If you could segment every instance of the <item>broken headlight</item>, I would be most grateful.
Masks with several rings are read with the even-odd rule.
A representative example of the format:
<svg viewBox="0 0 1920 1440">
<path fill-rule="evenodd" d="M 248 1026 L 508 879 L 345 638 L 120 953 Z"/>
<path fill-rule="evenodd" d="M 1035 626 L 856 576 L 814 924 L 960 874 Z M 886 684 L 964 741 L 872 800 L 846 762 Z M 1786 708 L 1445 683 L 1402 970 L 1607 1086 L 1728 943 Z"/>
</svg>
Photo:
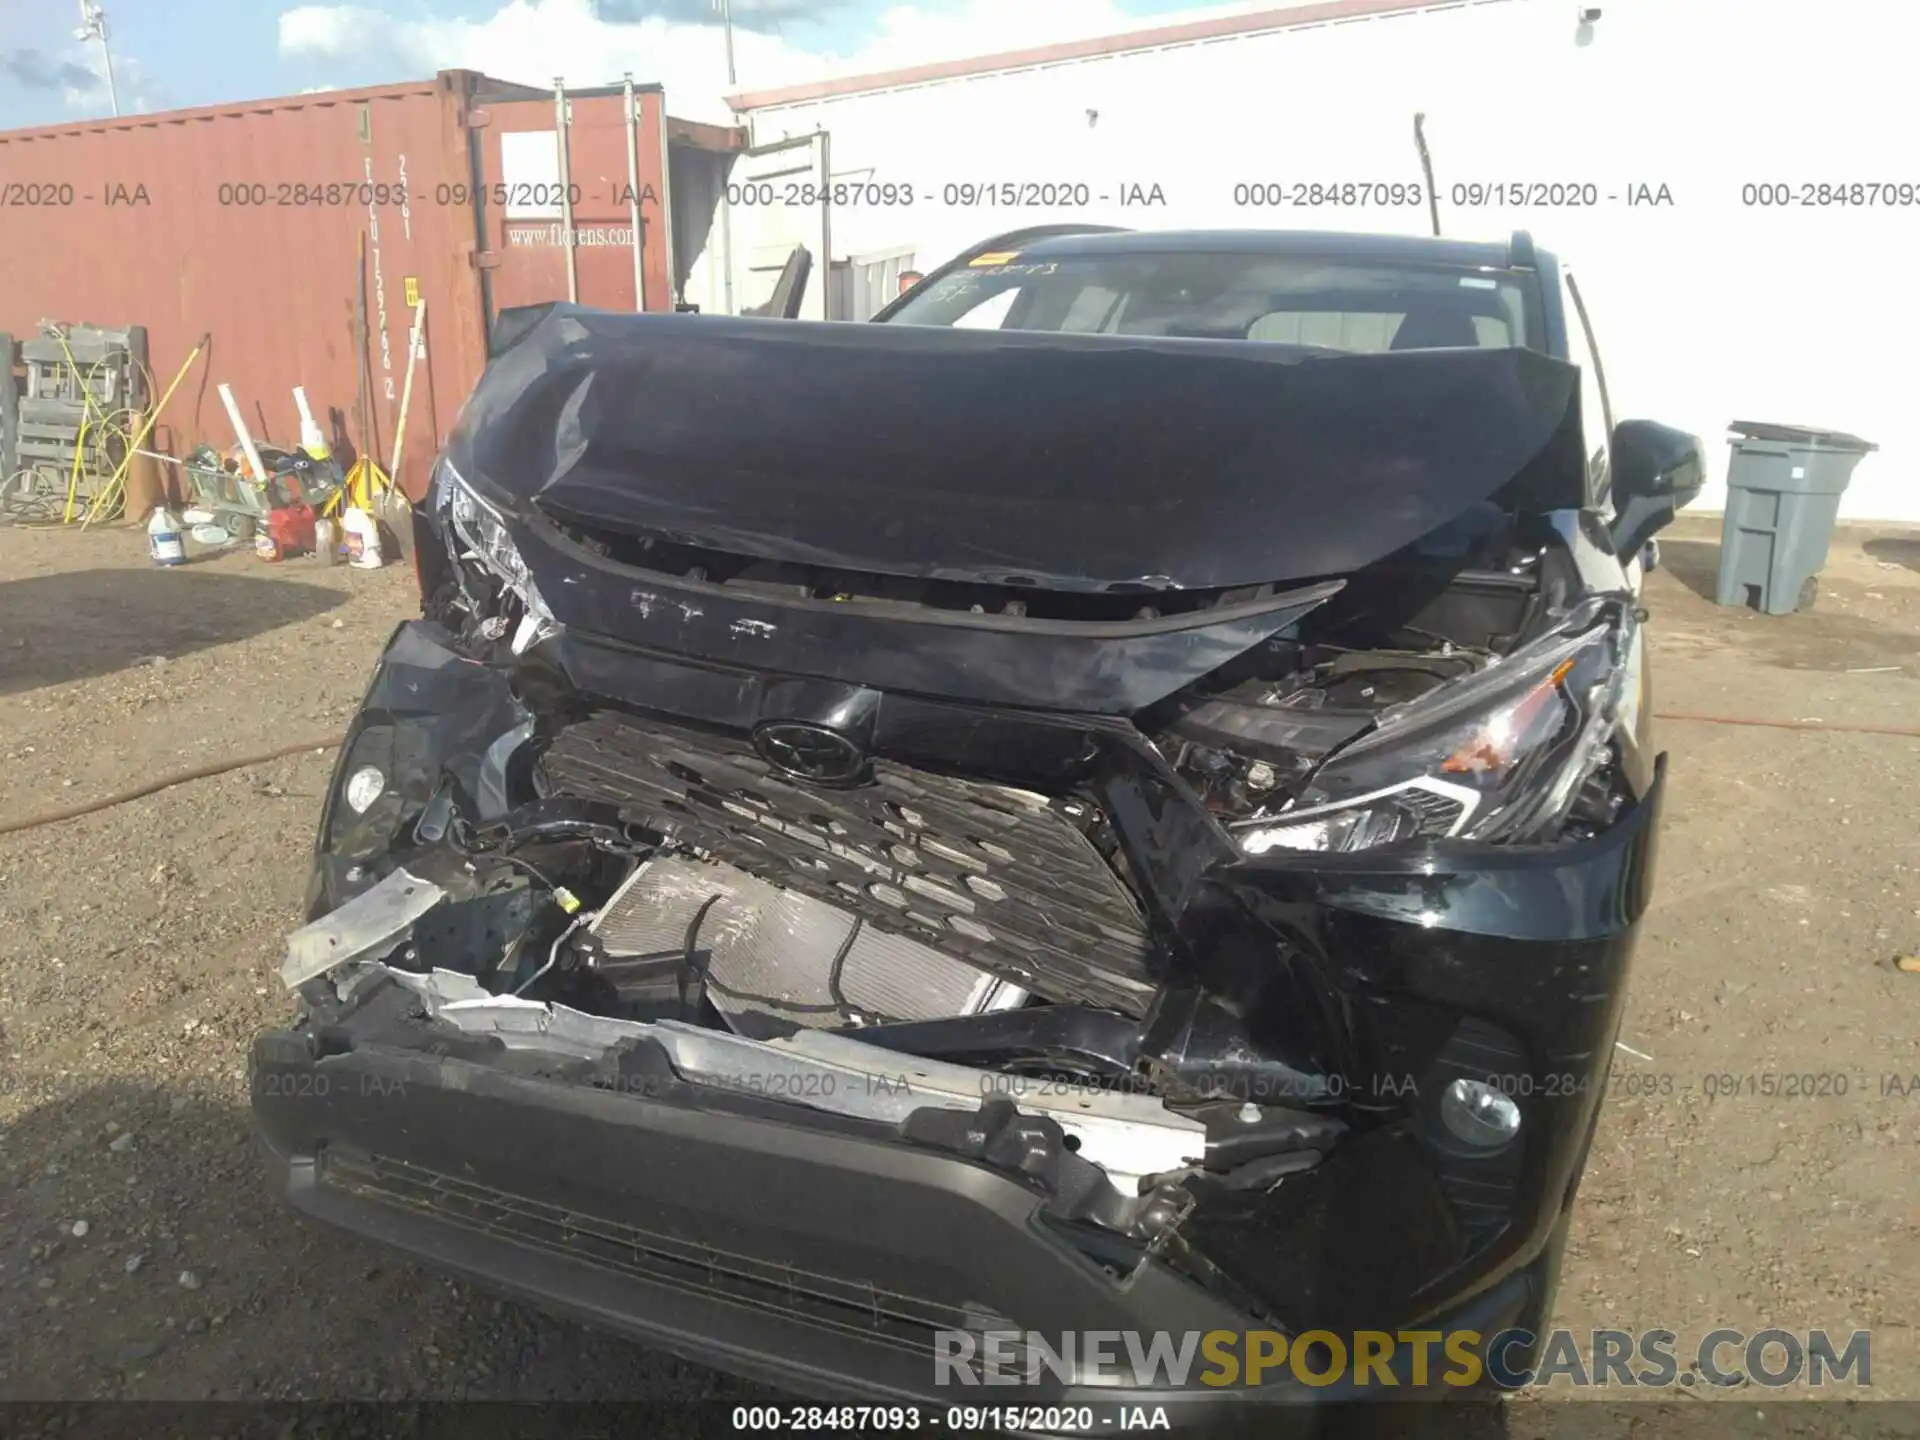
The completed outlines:
<svg viewBox="0 0 1920 1440">
<path fill-rule="evenodd" d="M 558 628 L 499 511 L 479 496 L 444 456 L 437 465 L 429 496 L 429 510 L 439 526 L 460 579 L 461 593 L 490 639 L 500 639 L 512 629 L 512 652 L 517 655 Z M 472 570 L 477 569 L 491 584 L 492 594 L 477 593 Z M 502 598 L 512 596 L 515 614 L 504 613 Z"/>
<path fill-rule="evenodd" d="M 1486 669 L 1382 712 L 1375 727 L 1326 759 L 1288 808 L 1230 825 L 1243 849 L 1254 855 L 1274 850 L 1353 851 L 1414 840 L 1456 837 L 1513 844 L 1548 839 L 1564 824 L 1584 783 L 1609 760 L 1616 731 L 1632 727 L 1640 695 L 1641 639 L 1637 624 L 1619 603 L 1598 599 L 1583 606 L 1550 631 Z"/>
</svg>

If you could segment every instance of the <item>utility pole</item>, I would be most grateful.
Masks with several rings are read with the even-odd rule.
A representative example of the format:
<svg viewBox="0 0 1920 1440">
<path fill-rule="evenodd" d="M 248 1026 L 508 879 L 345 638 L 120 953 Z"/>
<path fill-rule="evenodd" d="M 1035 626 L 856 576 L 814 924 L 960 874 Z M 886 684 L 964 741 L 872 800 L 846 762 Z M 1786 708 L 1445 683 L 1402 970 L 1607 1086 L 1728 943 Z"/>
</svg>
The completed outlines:
<svg viewBox="0 0 1920 1440">
<path fill-rule="evenodd" d="M 727 79 L 730 87 L 736 84 L 736 78 L 732 13 L 732 0 L 714 0 L 715 6 L 721 15 L 725 39 L 727 71 Z"/>
<path fill-rule="evenodd" d="M 75 38 L 83 42 L 90 39 L 97 39 L 100 44 L 106 81 L 113 113 L 117 118 L 120 114 L 109 46 L 109 32 L 105 13 L 101 6 L 91 0 L 78 0 L 82 24 L 75 32 Z"/>
</svg>

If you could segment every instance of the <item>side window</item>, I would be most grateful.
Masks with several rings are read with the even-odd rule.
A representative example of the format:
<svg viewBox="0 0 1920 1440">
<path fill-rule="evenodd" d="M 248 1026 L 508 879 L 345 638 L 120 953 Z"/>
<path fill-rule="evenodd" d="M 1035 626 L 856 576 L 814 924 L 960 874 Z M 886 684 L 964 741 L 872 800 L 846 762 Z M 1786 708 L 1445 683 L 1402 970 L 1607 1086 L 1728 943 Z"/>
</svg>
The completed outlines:
<svg viewBox="0 0 1920 1440">
<path fill-rule="evenodd" d="M 1603 505 L 1610 501 L 1610 477 L 1608 407 L 1598 355 L 1580 303 L 1576 282 L 1563 272 L 1561 288 L 1569 358 L 1581 371 L 1580 405 L 1585 453 L 1588 458 L 1588 498 L 1590 504 Z"/>
<path fill-rule="evenodd" d="M 1067 332 L 1090 333 L 1110 330 L 1123 306 L 1124 296 L 1119 292 L 1097 285 L 1087 285 L 1078 291 L 1061 322 L 1058 329 Z"/>
</svg>

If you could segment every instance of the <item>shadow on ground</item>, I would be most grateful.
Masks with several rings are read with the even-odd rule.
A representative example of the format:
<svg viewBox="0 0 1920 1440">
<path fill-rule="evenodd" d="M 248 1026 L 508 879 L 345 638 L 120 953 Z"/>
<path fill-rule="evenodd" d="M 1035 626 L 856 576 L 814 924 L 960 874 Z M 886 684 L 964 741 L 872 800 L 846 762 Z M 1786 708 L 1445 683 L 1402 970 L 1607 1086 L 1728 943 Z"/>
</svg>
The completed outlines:
<svg viewBox="0 0 1920 1440">
<path fill-rule="evenodd" d="M 1904 537 L 1877 537 L 1864 541 L 1863 550 L 1875 560 L 1900 564 L 1920 573 L 1920 538 Z"/>
<path fill-rule="evenodd" d="M 1896 610 L 1864 615 L 1856 610 L 1863 597 L 1851 581 L 1838 581 L 1830 594 L 1819 594 L 1810 608 L 1783 615 L 1766 615 L 1745 606 L 1719 606 L 1715 599 L 1719 547 L 1714 541 L 1662 538 L 1660 567 L 1648 577 L 1648 604 L 1668 619 L 1706 628 L 1715 645 L 1736 644 L 1749 661 L 1792 671 L 1841 672 L 1885 668 L 1920 675 L 1920 636 L 1905 613 Z M 1668 646 L 1686 643 L 1688 636 L 1669 629 L 1662 636 Z M 1670 586 L 1677 583 L 1695 598 L 1676 597 Z M 1706 610 L 1695 609 L 1695 599 L 1706 602 Z"/>
<path fill-rule="evenodd" d="M 0 582 L 0 696 L 113 672 L 152 656 L 175 657 L 245 638 L 324 613 L 351 598 L 346 592 L 287 580 L 198 572 L 189 567 L 177 569 L 94 568 Z"/>
<path fill-rule="evenodd" d="M 703 1422 L 738 1405 L 791 1399 L 504 1301 L 293 1213 L 270 1191 L 247 1112 L 224 1097 L 136 1084 L 75 1084 L 22 1115 L 0 1137 L 0 1401 L 155 1400 L 438 1401 L 442 1400 L 639 1402 L 663 1408 L 662 1436 L 726 1432 Z M 30 1083 L 16 1071 L 0 1083 Z"/>
<path fill-rule="evenodd" d="M 1712 604 L 1716 597 L 1720 545 L 1713 541 L 1670 539 L 1663 536 L 1659 542 L 1660 566 L 1694 593 Z"/>
</svg>

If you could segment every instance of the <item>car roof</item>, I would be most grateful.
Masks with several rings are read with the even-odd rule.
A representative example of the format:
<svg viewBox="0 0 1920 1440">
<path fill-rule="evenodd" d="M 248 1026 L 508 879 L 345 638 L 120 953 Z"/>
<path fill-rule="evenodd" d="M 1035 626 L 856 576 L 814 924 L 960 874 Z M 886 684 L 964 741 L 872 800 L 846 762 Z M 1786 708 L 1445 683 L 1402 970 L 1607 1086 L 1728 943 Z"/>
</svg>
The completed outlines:
<svg viewBox="0 0 1920 1440">
<path fill-rule="evenodd" d="M 1006 240 L 1018 248 L 1022 259 L 1082 256 L 1171 253 L 1254 253 L 1347 258 L 1506 270 L 1516 268 L 1513 242 L 1468 241 L 1424 236 L 1331 231 L 1249 230 L 1116 230 L 1044 234 L 1023 240 L 1017 231 Z"/>
</svg>

